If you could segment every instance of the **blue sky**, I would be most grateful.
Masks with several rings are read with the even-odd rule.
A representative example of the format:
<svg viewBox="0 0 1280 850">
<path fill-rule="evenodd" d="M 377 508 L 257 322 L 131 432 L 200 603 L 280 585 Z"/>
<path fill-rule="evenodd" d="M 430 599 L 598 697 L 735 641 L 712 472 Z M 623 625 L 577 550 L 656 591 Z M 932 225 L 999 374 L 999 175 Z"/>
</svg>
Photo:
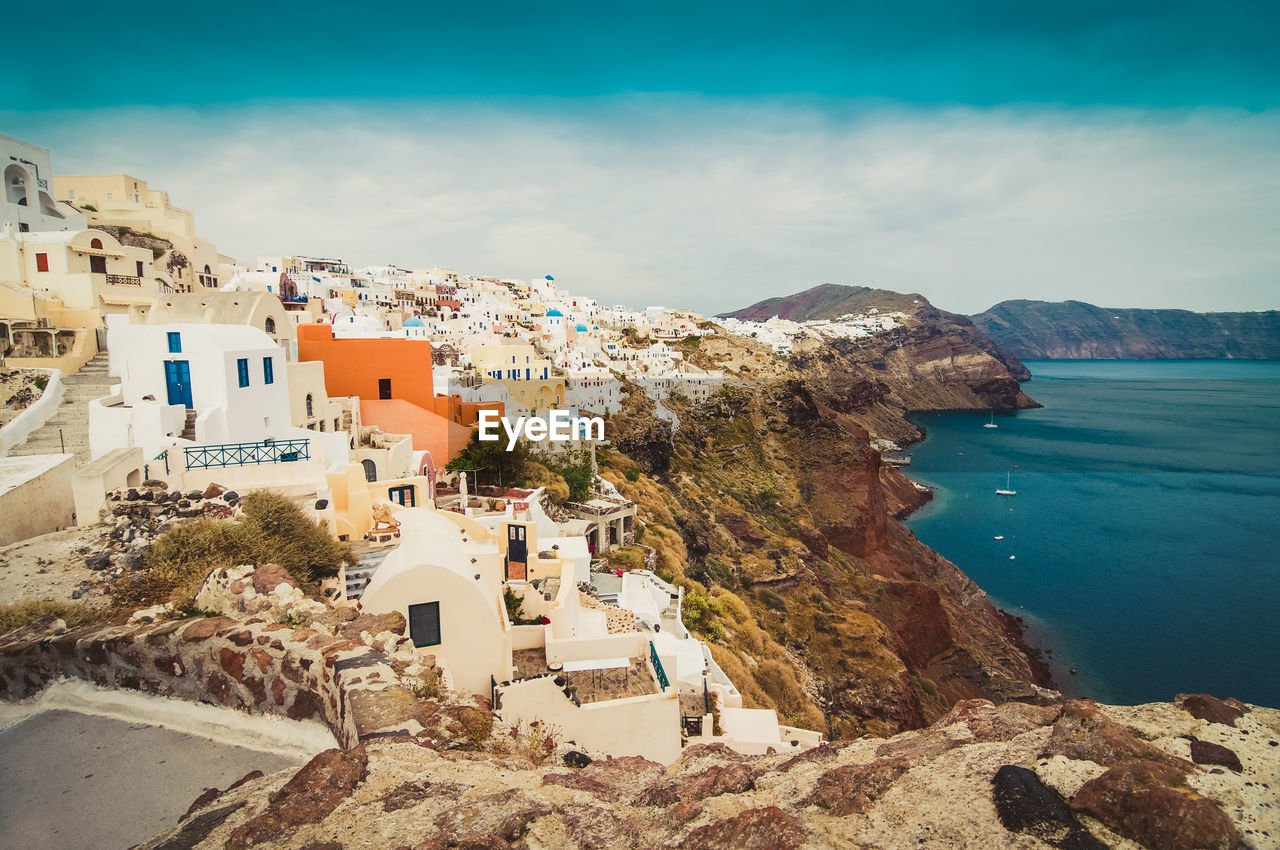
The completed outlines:
<svg viewBox="0 0 1280 850">
<path fill-rule="evenodd" d="M 1272 42 L 1280 17 L 1275 3 L 863 3 L 609 4 L 596 2 L 379 5 L 234 3 L 157 7 L 127 3 L 59 7 L 58 21 L 8 44 L 7 90 L 0 104 L 0 131 L 52 149 L 56 172 L 129 171 L 163 188 L 196 214 L 202 234 L 236 257 L 306 251 L 343 254 L 356 263 L 447 264 L 468 271 L 526 277 L 543 271 L 609 301 L 680 303 L 713 312 L 823 282 L 861 283 L 922 292 L 944 308 L 973 312 L 1005 297 L 1078 298 L 1119 306 L 1182 306 L 1200 309 L 1274 309 L 1280 285 L 1280 54 Z"/>
</svg>

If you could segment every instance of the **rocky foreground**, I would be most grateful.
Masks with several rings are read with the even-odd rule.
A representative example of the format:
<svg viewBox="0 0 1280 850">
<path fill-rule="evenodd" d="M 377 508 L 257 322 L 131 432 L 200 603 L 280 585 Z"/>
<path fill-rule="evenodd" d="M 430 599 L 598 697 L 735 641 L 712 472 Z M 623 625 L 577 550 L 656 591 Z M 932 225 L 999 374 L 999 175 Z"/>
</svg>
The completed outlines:
<svg viewBox="0 0 1280 850">
<path fill-rule="evenodd" d="M 1280 712 L 1194 694 L 1175 703 L 1113 708 L 1082 700 L 1047 706 L 967 700 L 930 728 L 896 736 L 830 743 L 803 753 L 745 757 L 717 745 L 691 747 L 669 768 L 636 757 L 590 761 L 577 752 L 562 760 L 584 767 L 538 766 L 523 754 L 434 749 L 429 740 L 406 736 L 367 741 L 354 749 L 323 752 L 298 772 L 247 778 L 238 787 L 204 794 L 178 828 L 141 846 L 148 848 L 269 846 L 295 848 L 687 847 L 692 848 L 909 847 L 1231 848 L 1280 846 Z"/>
</svg>

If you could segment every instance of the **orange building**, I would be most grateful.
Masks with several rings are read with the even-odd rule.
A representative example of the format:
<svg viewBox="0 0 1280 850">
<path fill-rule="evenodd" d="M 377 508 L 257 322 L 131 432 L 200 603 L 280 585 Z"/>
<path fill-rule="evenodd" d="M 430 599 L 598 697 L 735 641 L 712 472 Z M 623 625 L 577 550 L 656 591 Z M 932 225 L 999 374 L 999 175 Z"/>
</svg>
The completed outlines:
<svg viewBox="0 0 1280 850">
<path fill-rule="evenodd" d="M 501 416 L 505 407 L 499 402 L 463 402 L 459 396 L 435 395 L 433 386 L 431 345 L 429 341 L 388 338 L 361 338 L 335 339 L 330 324 L 302 324 L 297 329 L 298 356 L 301 361 L 318 360 L 324 362 L 326 392 L 331 397 L 354 396 L 361 398 L 361 418 L 365 423 L 377 426 L 387 433 L 412 434 L 414 450 L 428 451 L 440 470 L 465 447 L 483 409 L 496 410 Z"/>
</svg>

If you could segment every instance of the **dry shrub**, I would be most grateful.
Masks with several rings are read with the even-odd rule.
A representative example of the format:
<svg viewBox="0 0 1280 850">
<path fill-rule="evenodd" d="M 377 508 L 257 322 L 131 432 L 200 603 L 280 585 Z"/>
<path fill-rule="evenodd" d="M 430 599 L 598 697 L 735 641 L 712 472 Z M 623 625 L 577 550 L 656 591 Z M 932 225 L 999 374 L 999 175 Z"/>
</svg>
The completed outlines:
<svg viewBox="0 0 1280 850">
<path fill-rule="evenodd" d="M 44 617 L 52 616 L 63 620 L 70 629 L 102 621 L 110 615 L 109 609 L 79 603 L 43 598 L 45 599 L 25 600 L 0 606 L 0 635 L 19 628 Z"/>
<path fill-rule="evenodd" d="M 529 722 L 510 726 L 508 732 L 510 751 L 528 758 L 535 764 L 542 764 L 554 755 L 562 739 L 562 732 L 558 727 L 535 719 Z"/>
<path fill-rule="evenodd" d="M 242 502 L 243 516 L 239 521 L 204 518 L 180 526 L 157 538 L 145 553 L 146 572 L 130 576 L 117 587 L 116 600 L 119 605 L 154 604 L 167 601 L 189 605 L 206 576 L 213 570 L 243 564 L 279 563 L 306 588 L 318 578 L 336 574 L 342 563 L 356 560 L 349 546 L 331 536 L 325 526 L 310 519 L 294 501 L 276 492 L 257 491 L 247 494 Z"/>
<path fill-rule="evenodd" d="M 524 483 L 529 487 L 533 488 L 544 487 L 547 495 L 554 505 L 562 505 L 568 501 L 570 496 L 570 488 L 565 479 L 542 463 L 535 461 L 528 461 L 525 466 Z"/>
</svg>

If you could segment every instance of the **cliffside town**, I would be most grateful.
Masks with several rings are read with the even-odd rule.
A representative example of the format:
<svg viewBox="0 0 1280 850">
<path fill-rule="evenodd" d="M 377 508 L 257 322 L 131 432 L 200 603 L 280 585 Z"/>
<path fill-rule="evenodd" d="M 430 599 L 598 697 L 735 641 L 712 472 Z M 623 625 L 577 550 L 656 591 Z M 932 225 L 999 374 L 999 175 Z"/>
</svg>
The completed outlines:
<svg viewBox="0 0 1280 850">
<path fill-rule="evenodd" d="M 52 185 L 22 167 L 6 173 L 0 279 L 0 350 L 25 387 L 43 386 L 5 426 L 0 468 L 0 565 L 30 546 L 55 555 L 26 571 L 0 628 L 0 698 L 29 701 L 64 677 L 325 726 L 338 744 L 291 777 L 251 775 L 227 790 L 209 789 L 154 847 L 597 846 L 777 847 L 936 844 L 1263 846 L 1279 832 L 1266 798 L 1278 762 L 1276 713 L 1199 695 L 1172 706 L 1113 708 L 1062 700 L 1016 619 L 997 609 L 958 568 L 919 542 L 898 520 L 930 498 L 893 465 L 898 449 L 922 437 L 907 415 L 924 410 L 1028 408 L 1025 367 L 970 323 L 913 295 L 828 285 L 716 319 L 678 308 L 605 306 L 545 276 L 507 280 L 444 268 L 350 267 L 343 259 L 281 255 L 238 263 L 195 235 L 194 216 L 130 175 L 73 176 Z M 550 409 L 605 418 L 604 438 L 510 447 L 476 439 L 482 416 L 545 416 Z M 0 136 L 18 154 L 52 174 L 48 152 Z"/>
</svg>

